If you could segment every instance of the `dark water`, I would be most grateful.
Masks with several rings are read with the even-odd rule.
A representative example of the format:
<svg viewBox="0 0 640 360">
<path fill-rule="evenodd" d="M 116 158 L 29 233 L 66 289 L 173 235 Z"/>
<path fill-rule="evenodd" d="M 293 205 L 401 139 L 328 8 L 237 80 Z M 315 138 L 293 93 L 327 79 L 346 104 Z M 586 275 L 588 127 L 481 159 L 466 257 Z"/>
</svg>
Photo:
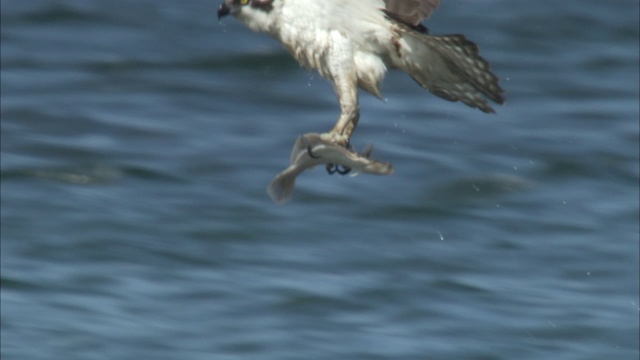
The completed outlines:
<svg viewBox="0 0 640 360">
<path fill-rule="evenodd" d="M 268 181 L 285 166 L 296 135 L 329 130 L 338 115 L 338 106 L 328 82 L 298 66 L 274 41 L 245 29 L 232 18 L 216 21 L 216 1 L 3 0 L 1 15 L 1 124 L 2 174 L 1 241 L 2 359 L 638 359 L 639 165 L 638 2 L 630 0 L 595 1 L 446 1 L 428 24 L 433 33 L 461 32 L 478 43 L 507 90 L 508 103 L 494 117 L 424 92 L 403 74 L 389 73 L 384 86 L 385 102 L 363 95 L 361 123 L 352 141 L 357 148 L 374 142 L 376 157 L 394 162 L 397 172 L 389 177 L 329 177 L 321 168 L 300 177 L 293 203 L 276 207 L 264 193 Z"/>
</svg>

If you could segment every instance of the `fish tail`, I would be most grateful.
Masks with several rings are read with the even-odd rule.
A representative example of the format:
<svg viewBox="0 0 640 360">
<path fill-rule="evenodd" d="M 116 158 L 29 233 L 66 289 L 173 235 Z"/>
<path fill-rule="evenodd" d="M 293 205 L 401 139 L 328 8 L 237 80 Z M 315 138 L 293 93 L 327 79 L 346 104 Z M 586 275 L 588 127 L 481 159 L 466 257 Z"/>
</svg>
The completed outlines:
<svg viewBox="0 0 640 360">
<path fill-rule="evenodd" d="M 294 189 L 296 177 L 297 174 L 290 172 L 284 171 L 276 176 L 267 187 L 267 193 L 270 197 L 275 203 L 283 203 L 288 201 L 291 199 Z"/>
</svg>

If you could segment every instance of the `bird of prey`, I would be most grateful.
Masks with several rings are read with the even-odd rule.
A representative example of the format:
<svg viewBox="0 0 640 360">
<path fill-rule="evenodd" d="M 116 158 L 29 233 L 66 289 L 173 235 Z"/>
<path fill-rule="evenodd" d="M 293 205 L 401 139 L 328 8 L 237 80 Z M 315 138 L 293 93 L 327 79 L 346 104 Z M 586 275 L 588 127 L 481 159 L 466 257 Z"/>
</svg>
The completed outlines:
<svg viewBox="0 0 640 360">
<path fill-rule="evenodd" d="M 331 132 L 321 134 L 324 140 L 347 146 L 359 119 L 358 87 L 381 98 L 380 86 L 387 69 L 400 69 L 413 78 L 419 85 L 440 97 L 450 101 L 458 101 L 487 113 L 494 112 L 487 99 L 499 104 L 504 104 L 503 92 L 498 83 L 498 78 L 491 72 L 489 63 L 479 56 L 478 46 L 460 34 L 446 35 L 430 35 L 426 27 L 421 24 L 439 6 L 440 0 L 224 0 L 217 11 L 218 19 L 230 14 L 254 31 L 267 33 L 279 41 L 302 66 L 316 70 L 332 83 L 341 107 L 341 114 Z"/>
</svg>

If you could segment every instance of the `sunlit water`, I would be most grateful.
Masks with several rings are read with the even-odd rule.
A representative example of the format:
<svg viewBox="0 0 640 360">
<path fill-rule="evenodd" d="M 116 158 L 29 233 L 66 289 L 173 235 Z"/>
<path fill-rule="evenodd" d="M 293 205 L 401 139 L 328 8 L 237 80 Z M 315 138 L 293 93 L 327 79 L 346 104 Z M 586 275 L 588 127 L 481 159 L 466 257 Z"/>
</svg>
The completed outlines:
<svg viewBox="0 0 640 360">
<path fill-rule="evenodd" d="M 638 359 L 638 259 L 639 246 L 638 1 L 446 1 L 427 24 L 433 34 L 462 33 L 477 42 L 506 89 L 508 102 L 493 116 L 429 95 L 403 74 L 389 73 L 384 85 L 385 102 L 364 94 L 361 99 L 362 117 L 352 142 L 357 148 L 375 143 L 374 157 L 395 163 L 393 176 L 329 177 L 322 168 L 300 176 L 292 203 L 275 206 L 264 192 L 269 181 L 287 165 L 290 149 L 299 133 L 328 131 L 340 112 L 329 83 L 301 68 L 272 39 L 250 32 L 231 18 L 216 21 L 216 1 L 188 1 L 36 1 L 2 1 L 1 102 L 2 198 L 1 217 L 2 359 Z"/>
</svg>

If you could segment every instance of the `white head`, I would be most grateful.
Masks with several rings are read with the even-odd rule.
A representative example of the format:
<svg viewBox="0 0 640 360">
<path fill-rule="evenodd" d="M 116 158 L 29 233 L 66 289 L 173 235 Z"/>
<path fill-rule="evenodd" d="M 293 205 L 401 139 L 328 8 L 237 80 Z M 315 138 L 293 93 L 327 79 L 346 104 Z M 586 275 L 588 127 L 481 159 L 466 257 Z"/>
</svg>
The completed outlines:
<svg viewBox="0 0 640 360">
<path fill-rule="evenodd" d="M 276 24 L 276 18 L 274 10 L 274 6 L 278 7 L 281 0 L 224 0 L 218 9 L 217 13 L 219 19 L 227 15 L 231 14 L 250 28 L 255 31 L 262 32 L 274 32 Z"/>
</svg>

